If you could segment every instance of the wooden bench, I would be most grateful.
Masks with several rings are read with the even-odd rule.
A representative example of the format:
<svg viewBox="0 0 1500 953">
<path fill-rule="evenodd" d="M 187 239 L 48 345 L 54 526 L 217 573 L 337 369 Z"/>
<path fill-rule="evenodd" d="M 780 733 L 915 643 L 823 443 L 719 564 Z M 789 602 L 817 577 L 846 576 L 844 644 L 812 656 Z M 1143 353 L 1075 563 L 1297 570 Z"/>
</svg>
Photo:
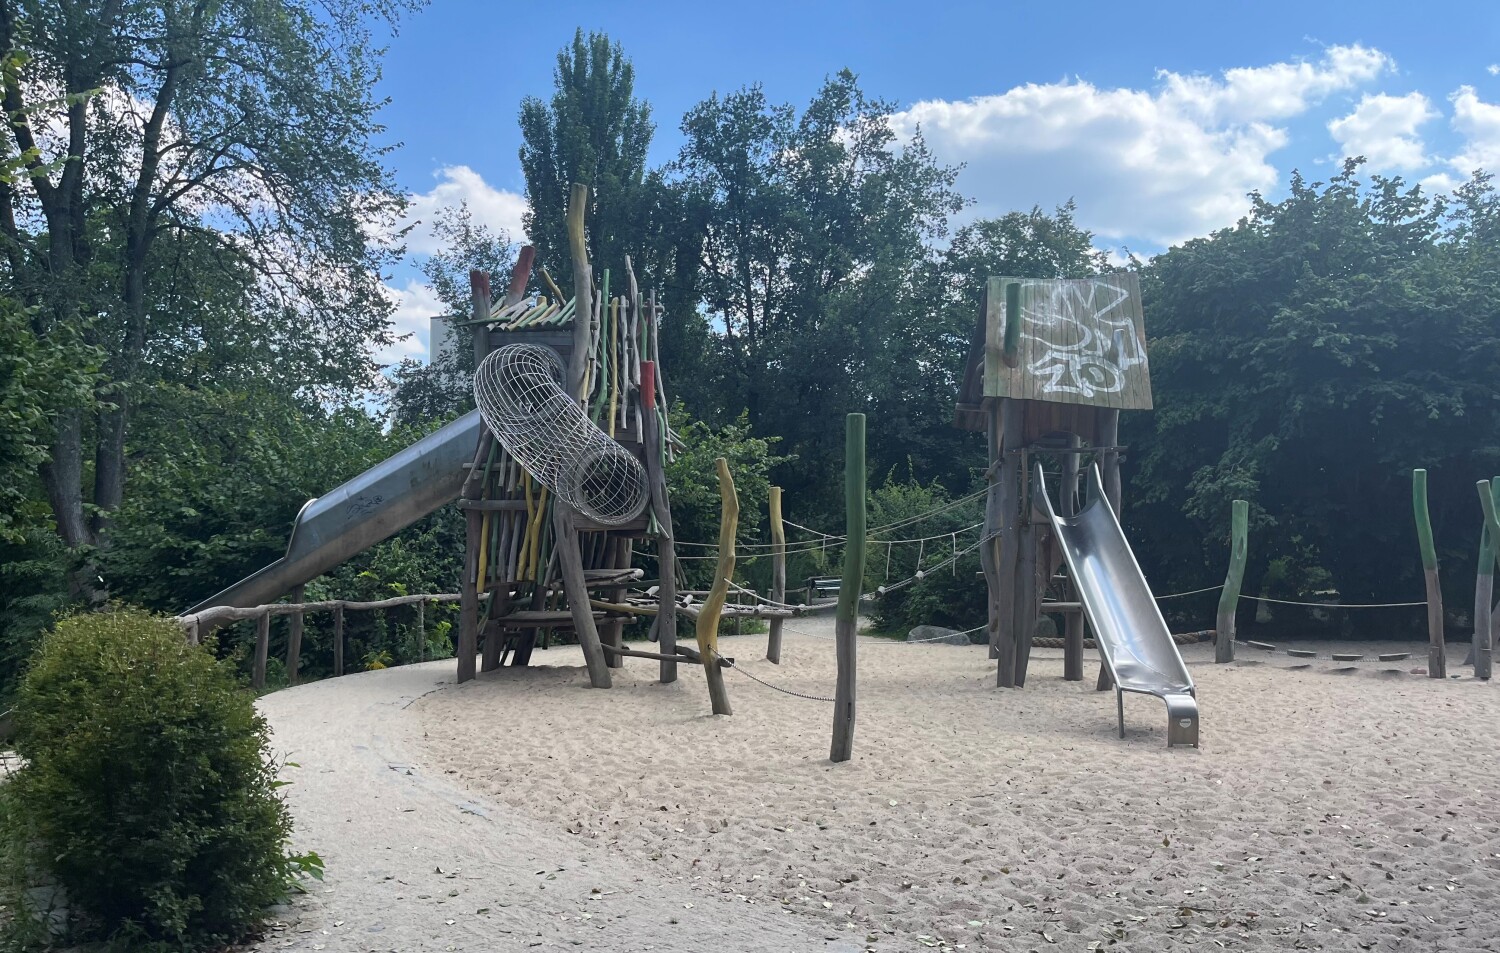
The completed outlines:
<svg viewBox="0 0 1500 953">
<path fill-rule="evenodd" d="M 809 605 L 838 598 L 841 586 L 841 577 L 808 577 L 806 584 L 806 600 Z"/>
</svg>

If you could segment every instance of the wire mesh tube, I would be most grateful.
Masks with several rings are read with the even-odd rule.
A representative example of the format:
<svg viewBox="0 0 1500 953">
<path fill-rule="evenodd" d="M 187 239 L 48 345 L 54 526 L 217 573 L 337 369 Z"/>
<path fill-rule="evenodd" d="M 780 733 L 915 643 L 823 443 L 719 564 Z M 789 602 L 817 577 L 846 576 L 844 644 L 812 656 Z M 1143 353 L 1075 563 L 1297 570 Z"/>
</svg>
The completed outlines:
<svg viewBox="0 0 1500 953">
<path fill-rule="evenodd" d="M 481 363 L 474 377 L 474 395 L 482 417 L 502 446 L 536 478 L 562 500 L 589 519 L 608 526 L 626 523 L 640 515 L 647 503 L 647 480 L 643 465 L 629 451 L 602 432 L 562 387 L 564 372 L 560 358 L 552 349 L 533 344 L 510 344 L 491 353 Z"/>
</svg>

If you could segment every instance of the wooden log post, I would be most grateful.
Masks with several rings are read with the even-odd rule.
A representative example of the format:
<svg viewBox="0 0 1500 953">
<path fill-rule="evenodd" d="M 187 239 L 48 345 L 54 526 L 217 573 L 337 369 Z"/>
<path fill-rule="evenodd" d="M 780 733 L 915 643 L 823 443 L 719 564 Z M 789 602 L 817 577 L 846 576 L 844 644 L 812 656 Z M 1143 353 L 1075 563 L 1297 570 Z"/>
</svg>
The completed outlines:
<svg viewBox="0 0 1500 953">
<path fill-rule="evenodd" d="M 344 623 L 344 605 L 337 605 L 333 611 L 334 628 L 333 635 L 333 669 L 335 677 L 344 675 L 344 650 L 345 646 Z"/>
<path fill-rule="evenodd" d="M 1248 536 L 1248 501 L 1234 500 L 1232 504 L 1230 563 L 1217 608 L 1215 658 L 1216 663 L 1234 662 L 1235 653 L 1236 616 L 1247 558 Z"/>
<path fill-rule="evenodd" d="M 643 447 L 653 514 L 658 526 L 658 615 L 654 624 L 658 640 L 665 658 L 661 661 L 659 679 L 664 685 L 677 679 L 676 647 L 677 627 L 677 599 L 675 541 L 663 460 L 665 451 L 664 436 L 657 410 L 657 366 L 655 361 L 643 361 L 641 365 L 641 396 L 644 411 L 642 421 Z"/>
<path fill-rule="evenodd" d="M 457 660 L 457 682 L 462 683 L 474 678 L 476 673 L 476 653 L 478 649 L 479 609 L 477 578 L 480 548 L 484 545 L 481 527 L 481 514 L 475 510 L 465 510 L 465 557 L 461 582 L 460 629 L 456 650 Z"/>
<path fill-rule="evenodd" d="M 1413 472 L 1413 505 L 1423 566 L 1427 598 L 1427 616 L 1429 637 L 1428 674 L 1429 678 L 1446 678 L 1446 655 L 1444 635 L 1442 599 L 1438 566 L 1429 513 L 1427 490 L 1427 470 L 1416 468 Z"/>
<path fill-rule="evenodd" d="M 593 304 L 592 271 L 588 256 L 585 226 L 590 187 L 581 183 L 572 183 L 566 215 L 566 226 L 573 272 L 575 303 L 573 331 L 573 347 L 568 370 L 568 392 L 578 399 L 586 399 L 588 395 L 584 393 L 589 355 L 592 348 L 592 326 Z"/>
<path fill-rule="evenodd" d="M 1001 480 L 1002 465 L 1000 405 L 994 398 L 985 398 L 984 413 L 988 464 L 986 472 L 987 488 L 985 504 L 983 533 L 979 547 L 980 563 L 987 590 L 986 610 L 987 638 L 992 660 L 998 656 L 1000 621 L 999 611 L 1003 484 Z"/>
<path fill-rule="evenodd" d="M 1032 492 L 1046 492 L 1044 487 L 1033 488 L 1031 469 L 1026 454 L 1021 454 L 1019 470 L 1019 548 L 1016 571 L 1015 598 L 1013 603 L 1015 642 L 1014 687 L 1024 687 L 1029 665 L 1029 660 L 1041 601 L 1038 574 L 1043 566 L 1039 551 L 1041 547 L 1041 527 L 1031 504 Z"/>
<path fill-rule="evenodd" d="M 252 666 L 252 686 L 259 690 L 265 688 L 269 645 L 270 611 L 265 609 L 256 619 L 256 640 Z"/>
<path fill-rule="evenodd" d="M 417 653 L 419 662 L 425 661 L 426 641 L 425 612 L 425 602 L 417 602 L 416 609 Z"/>
<path fill-rule="evenodd" d="M 1476 678 L 1488 680 L 1492 677 L 1492 663 L 1495 635 L 1494 576 L 1498 551 L 1500 551 L 1500 519 L 1496 516 L 1500 508 L 1500 476 L 1492 481 L 1479 480 L 1476 485 L 1484 518 L 1476 579 L 1475 602 L 1475 627 L 1473 639 L 1474 673 Z"/>
<path fill-rule="evenodd" d="M 560 572 L 575 631 L 584 654 L 591 685 L 595 688 L 611 688 L 611 677 L 591 608 L 577 531 L 574 524 L 574 510 L 558 499 L 554 505 L 554 537 Z"/>
<path fill-rule="evenodd" d="M 1097 411 L 1099 445 L 1106 448 L 1100 462 L 1102 483 L 1105 496 L 1117 518 L 1123 522 L 1123 516 L 1121 512 L 1122 490 L 1118 450 L 1114 449 L 1119 446 L 1119 409 L 1102 408 Z M 1103 691 L 1114 687 L 1114 680 L 1107 665 L 1103 663 L 1103 652 L 1101 648 L 1101 664 L 1096 686 L 1096 691 Z"/>
<path fill-rule="evenodd" d="M 1064 681 L 1083 681 L 1085 629 L 1084 613 L 1080 612 L 1067 612 L 1064 621 Z M 1064 455 L 1062 484 L 1060 490 L 1060 515 L 1066 518 L 1076 516 L 1077 512 L 1080 461 L 1081 455 L 1075 451 Z M 1081 438 L 1076 434 L 1069 434 L 1068 449 L 1077 450 L 1081 445 Z M 1046 567 L 1051 570 L 1051 559 Z"/>
<path fill-rule="evenodd" d="M 304 612 L 299 609 L 290 614 L 289 619 L 286 667 L 289 687 L 298 684 L 298 673 L 300 666 L 301 647 L 304 633 Z M 300 605 L 304 601 L 305 587 L 300 585 L 292 589 L 289 596 L 291 602 Z"/>
<path fill-rule="evenodd" d="M 732 711 L 719 662 L 717 647 L 718 627 L 735 565 L 735 548 L 739 507 L 737 495 L 727 460 L 720 456 L 715 462 L 721 499 L 721 521 L 714 581 L 696 619 L 695 635 L 708 684 L 713 714 L 731 715 Z"/>
<path fill-rule="evenodd" d="M 997 662 L 997 687 L 1014 687 L 1016 683 L 1015 661 L 1018 632 L 1015 624 L 1021 549 L 1023 545 L 1020 512 L 1020 480 L 1021 456 L 1018 452 L 1024 445 L 1024 405 L 1019 399 L 1004 398 L 1000 405 L 999 456 L 999 492 L 1000 544 L 997 571 L 997 593 L 993 631 L 992 654 Z"/>
<path fill-rule="evenodd" d="M 606 566 L 615 569 L 629 569 L 633 558 L 633 543 L 628 537 L 617 537 L 606 541 Z M 623 630 L 625 620 L 619 616 L 605 621 L 601 631 L 601 641 L 603 645 L 617 649 L 624 649 Z M 609 601 L 617 604 L 623 602 L 627 591 L 623 586 L 608 590 L 607 597 Z M 623 656 L 617 653 L 613 654 L 606 652 L 606 664 L 612 668 L 622 668 L 624 664 Z"/>
<path fill-rule="evenodd" d="M 866 541 L 866 456 L 865 449 L 866 415 L 857 413 L 846 416 L 845 494 L 846 498 L 846 538 L 838 605 L 836 611 L 836 651 L 837 671 L 830 761 L 840 763 L 851 759 L 856 725 L 857 619 L 865 569 Z"/>
<path fill-rule="evenodd" d="M 779 605 L 786 601 L 786 548 L 784 528 L 782 517 L 782 488 L 772 485 L 769 489 L 769 509 L 773 570 L 771 600 Z M 773 617 L 770 621 L 766 658 L 774 664 L 779 664 L 781 657 L 783 619 Z"/>
</svg>

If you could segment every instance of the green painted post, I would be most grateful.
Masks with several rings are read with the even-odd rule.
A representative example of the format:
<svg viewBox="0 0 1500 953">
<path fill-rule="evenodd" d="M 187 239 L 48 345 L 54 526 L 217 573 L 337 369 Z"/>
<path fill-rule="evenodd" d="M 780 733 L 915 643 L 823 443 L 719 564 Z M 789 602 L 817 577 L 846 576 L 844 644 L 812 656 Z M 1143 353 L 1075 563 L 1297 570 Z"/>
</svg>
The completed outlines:
<svg viewBox="0 0 1500 953">
<path fill-rule="evenodd" d="M 847 761 L 852 755 L 856 710 L 857 616 L 865 569 L 866 527 L 865 414 L 855 414 L 846 416 L 846 539 L 839 599 L 836 610 L 836 645 L 837 675 L 833 729 L 830 760 L 836 763 Z"/>
<path fill-rule="evenodd" d="M 1430 642 L 1428 672 L 1429 678 L 1446 678 L 1446 658 L 1443 623 L 1443 611 L 1438 566 L 1429 513 L 1427 491 L 1427 470 L 1416 468 L 1413 472 L 1413 504 L 1424 572 L 1427 600 L 1427 617 Z"/>
<path fill-rule="evenodd" d="M 1008 282 L 1005 287 L 1005 324 L 1003 342 L 1002 360 L 1009 367 L 1017 366 L 1019 359 L 1018 348 L 1022 322 L 1020 304 L 1020 282 Z"/>
<path fill-rule="evenodd" d="M 1236 611 L 1240 595 L 1247 558 L 1248 536 L 1248 501 L 1236 500 L 1232 504 L 1231 553 L 1230 563 L 1218 606 L 1216 625 L 1216 663 L 1234 662 L 1234 651 L 1236 628 Z"/>
<path fill-rule="evenodd" d="M 1492 675 L 1492 658 L 1495 638 L 1493 596 L 1494 575 L 1500 539 L 1500 521 L 1497 517 L 1497 503 L 1500 499 L 1500 476 L 1492 481 L 1479 480 L 1476 485 L 1484 517 L 1476 579 L 1473 645 L 1474 673 L 1476 678 L 1489 679 Z"/>
</svg>

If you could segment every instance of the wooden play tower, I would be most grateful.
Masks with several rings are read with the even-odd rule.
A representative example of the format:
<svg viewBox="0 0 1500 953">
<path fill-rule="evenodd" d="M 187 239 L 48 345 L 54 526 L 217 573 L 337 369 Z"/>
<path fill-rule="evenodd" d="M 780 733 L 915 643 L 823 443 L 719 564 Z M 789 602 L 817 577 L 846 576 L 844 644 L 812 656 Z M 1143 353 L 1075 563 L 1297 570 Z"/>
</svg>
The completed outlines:
<svg viewBox="0 0 1500 953">
<path fill-rule="evenodd" d="M 1067 517 L 1078 511 L 1080 467 L 1090 463 L 1099 466 L 1105 496 L 1117 514 L 1121 502 L 1119 411 L 1152 408 L 1138 277 L 1131 272 L 1077 279 L 989 278 L 981 305 L 957 405 L 956 424 L 987 433 L 988 485 L 982 565 L 988 593 L 988 634 L 999 687 L 1024 686 L 1036 622 L 1046 613 L 1065 615 L 1065 679 L 1083 679 L 1085 613 L 1070 579 L 1057 573 L 1065 561 L 1037 501 L 1046 488 L 1036 485 L 1035 465 L 1039 458 L 1050 465 L 1061 481 L 1059 515 Z M 1109 687 L 1109 673 L 1101 666 L 1100 688 Z"/>
</svg>

